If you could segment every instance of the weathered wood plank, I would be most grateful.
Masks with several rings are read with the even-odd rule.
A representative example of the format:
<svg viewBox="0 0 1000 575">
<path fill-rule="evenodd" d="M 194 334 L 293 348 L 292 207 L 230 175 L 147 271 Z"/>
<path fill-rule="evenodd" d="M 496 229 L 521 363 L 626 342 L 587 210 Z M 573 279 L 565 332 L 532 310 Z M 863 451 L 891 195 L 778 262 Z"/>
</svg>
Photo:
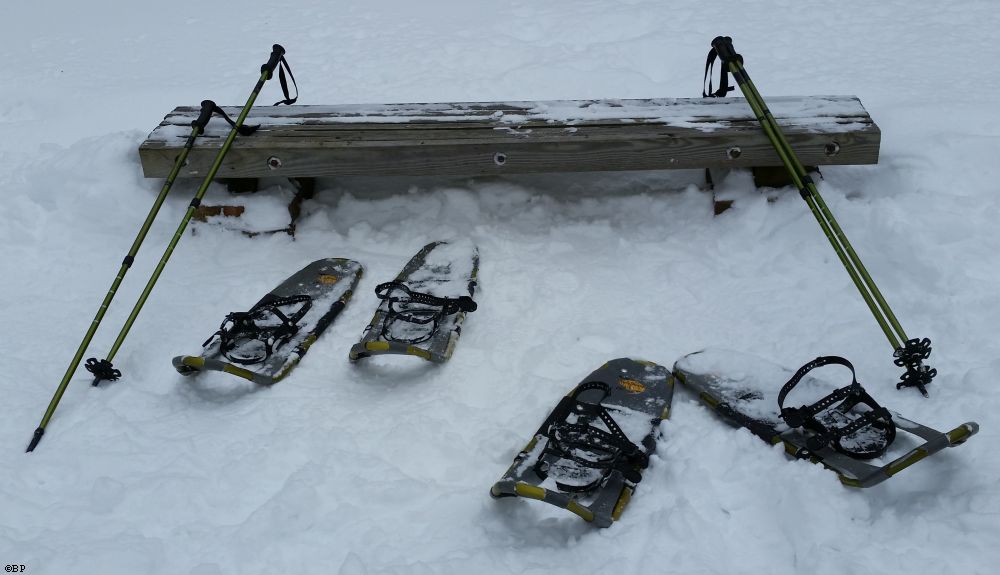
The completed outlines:
<svg viewBox="0 0 1000 575">
<path fill-rule="evenodd" d="M 477 175 L 560 171 L 589 171 L 776 166 L 781 163 L 743 99 L 727 98 L 581 101 L 264 107 L 253 108 L 246 122 L 262 126 L 253 136 L 237 138 L 218 174 L 219 178 L 280 176 L 311 177 L 346 175 Z M 769 105 L 804 165 L 867 164 L 877 163 L 881 133 L 856 97 L 847 96 L 769 98 Z M 164 177 L 169 171 L 199 109 L 184 106 L 171 112 L 139 148 L 145 177 Z M 198 177 L 206 172 L 229 130 L 227 124 L 214 119 L 191 153 L 181 176 Z M 227 108 L 234 115 L 240 110 Z"/>
</svg>

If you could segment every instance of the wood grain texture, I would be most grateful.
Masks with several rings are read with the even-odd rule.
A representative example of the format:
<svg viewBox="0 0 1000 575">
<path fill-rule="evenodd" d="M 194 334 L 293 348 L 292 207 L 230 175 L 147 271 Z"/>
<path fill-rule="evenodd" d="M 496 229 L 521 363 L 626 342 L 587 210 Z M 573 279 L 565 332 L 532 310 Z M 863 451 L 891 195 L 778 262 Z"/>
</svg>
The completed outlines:
<svg viewBox="0 0 1000 575">
<path fill-rule="evenodd" d="M 493 175 L 521 173 L 781 166 L 780 161 L 744 100 L 738 98 L 696 99 L 611 100 L 534 102 L 254 107 L 246 123 L 261 125 L 254 135 L 237 137 L 217 176 L 221 178 L 288 177 L 317 177 L 347 175 Z M 804 165 L 877 164 L 881 132 L 854 96 L 772 97 L 767 102 Z M 138 149 L 145 177 L 165 177 L 190 130 L 190 123 L 199 113 L 196 107 L 180 107 L 171 112 Z M 228 132 L 228 125 L 216 118 L 196 143 L 180 176 L 199 177 L 206 173 Z M 235 117 L 238 108 L 226 108 Z"/>
</svg>

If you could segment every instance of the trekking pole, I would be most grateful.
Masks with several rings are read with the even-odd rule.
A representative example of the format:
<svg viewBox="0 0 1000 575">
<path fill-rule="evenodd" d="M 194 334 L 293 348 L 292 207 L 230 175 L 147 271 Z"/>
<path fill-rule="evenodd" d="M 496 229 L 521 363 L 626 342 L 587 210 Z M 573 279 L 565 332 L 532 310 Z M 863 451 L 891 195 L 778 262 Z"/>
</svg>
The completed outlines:
<svg viewBox="0 0 1000 575">
<path fill-rule="evenodd" d="M 136 237 L 98 311 L 68 367 L 49 406 L 49 411 L 53 411 L 61 398 L 72 376 L 79 364 L 127 272 L 130 268 L 140 247 L 157 215 L 198 136 L 202 134 L 215 108 L 214 101 L 204 100 L 199 117 L 191 123 L 192 130 L 175 162 Z M 45 414 L 50 417 L 50 413 Z"/>
<path fill-rule="evenodd" d="M 712 50 L 709 54 L 709 63 L 717 55 L 724 65 L 723 76 L 728 70 L 733 76 L 766 135 L 772 144 L 803 199 L 807 204 L 894 350 L 894 365 L 906 368 L 896 388 L 915 387 L 926 397 L 926 387 L 938 372 L 922 363 L 931 353 L 930 339 L 908 338 L 895 315 L 817 189 L 814 182 L 788 142 L 775 119 L 743 66 L 743 60 L 733 47 L 731 38 L 719 36 L 712 41 Z M 726 83 L 723 79 L 719 94 L 724 94 Z"/>
<path fill-rule="evenodd" d="M 285 91 L 286 101 L 289 100 L 284 80 L 284 68 L 288 67 L 284 59 L 284 49 L 275 43 L 268 62 L 261 67 L 261 74 L 259 79 L 237 119 L 232 123 L 232 128 L 204 179 L 152 275 L 120 332 L 106 359 L 98 361 L 95 357 L 88 359 L 86 368 L 95 375 L 95 385 L 104 379 L 115 380 L 121 376 L 120 371 L 114 368 L 111 360 L 119 349 L 145 303 L 190 220 L 201 201 L 238 133 L 248 133 L 243 128 L 243 124 L 264 83 L 271 78 L 276 67 L 281 63 L 284 67 L 281 73 L 282 87 Z M 51 401 L 26 450 L 31 453 L 39 443 L 76 367 L 99 322 L 113 293 L 109 294 L 96 319 Z M 212 111 L 222 112 L 213 102 L 209 113 L 205 112 L 206 104 L 211 101 L 204 101 L 199 121 L 211 115 Z M 131 253 L 113 287 L 114 291 L 124 274 L 124 269 L 131 265 Z M 172 178 L 176 176 L 184 162 L 179 157 L 171 173 Z M 164 190 L 154 207 L 158 210 L 169 188 L 165 183 Z M 148 218 L 139 236 L 144 236 L 152 219 Z M 139 245 L 133 245 L 133 249 L 137 250 Z M 186 156 L 189 149 L 181 153 Z M 141 238 L 137 238 L 137 243 L 141 243 Z"/>
</svg>

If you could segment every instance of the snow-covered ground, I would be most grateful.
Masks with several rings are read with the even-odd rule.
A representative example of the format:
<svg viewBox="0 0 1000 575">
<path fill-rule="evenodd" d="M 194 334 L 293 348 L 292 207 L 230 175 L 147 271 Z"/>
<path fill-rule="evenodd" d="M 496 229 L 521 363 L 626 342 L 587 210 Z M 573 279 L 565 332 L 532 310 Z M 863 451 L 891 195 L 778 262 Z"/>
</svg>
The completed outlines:
<svg viewBox="0 0 1000 575">
<path fill-rule="evenodd" d="M 802 1 L 774 3 L 630 0 L 289 2 L 78 2 L 37 0 L 4 5 L 4 78 L 0 85 L 0 313 L 6 323 L 0 343 L 0 564 L 24 565 L 33 574 L 456 573 L 988 573 L 1000 562 L 1000 461 L 994 456 L 1000 425 L 1000 268 L 1000 161 L 1000 114 L 997 110 L 1000 7 L 995 1 Z M 891 350 L 802 201 L 788 188 L 770 204 L 743 173 L 730 176 L 719 191 L 736 200 L 731 210 L 715 218 L 698 172 L 526 176 L 506 179 L 358 178 L 323 181 L 293 239 L 282 234 L 250 238 L 222 226 L 199 224 L 186 234 L 114 363 L 126 373 L 120 382 L 95 390 L 82 368 L 72 381 L 36 453 L 23 451 L 162 182 L 142 179 L 135 148 L 169 109 L 207 99 L 242 105 L 273 42 L 284 44 L 305 104 L 698 96 L 709 40 L 730 34 L 763 96 L 856 93 L 884 132 L 879 165 L 824 168 L 821 191 L 911 336 L 932 337 L 937 376 L 929 399 L 895 389 Z M 849 490 L 819 466 L 791 461 L 747 433 L 727 427 L 681 389 L 655 457 L 621 521 L 605 531 L 539 502 L 490 499 L 488 490 L 563 393 L 606 360 L 627 355 L 666 364 L 705 346 L 737 348 L 794 367 L 820 354 L 846 355 L 877 399 L 916 420 L 944 430 L 971 419 L 983 428 L 967 445 L 938 455 L 871 490 Z M 197 352 L 227 312 L 246 308 L 291 272 L 321 257 L 350 257 L 367 266 L 358 294 L 289 379 L 267 390 L 219 373 L 184 379 L 169 365 L 172 355 Z M 346 356 L 378 302 L 372 292 L 428 240 L 472 238 L 481 248 L 481 291 L 453 360 L 439 367 L 400 357 L 350 366 Z M 86 356 L 104 356 L 174 230 L 197 184 L 176 185 Z M 265 87 L 268 102 L 279 99 L 276 82 Z"/>
</svg>

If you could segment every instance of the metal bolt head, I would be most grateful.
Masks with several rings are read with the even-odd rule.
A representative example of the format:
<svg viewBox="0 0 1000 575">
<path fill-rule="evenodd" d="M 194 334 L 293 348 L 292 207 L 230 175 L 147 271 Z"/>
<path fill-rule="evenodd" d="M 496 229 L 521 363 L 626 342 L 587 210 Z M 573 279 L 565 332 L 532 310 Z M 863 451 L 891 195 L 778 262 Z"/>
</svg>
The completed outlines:
<svg viewBox="0 0 1000 575">
<path fill-rule="evenodd" d="M 267 159 L 267 165 L 270 170 L 275 170 L 279 169 L 282 165 L 281 159 L 275 156 L 272 156 Z"/>
<path fill-rule="evenodd" d="M 831 156 L 838 154 L 840 150 L 840 146 L 838 142 L 833 141 L 825 145 L 825 151 L 826 155 Z"/>
<path fill-rule="evenodd" d="M 507 155 L 502 152 L 497 152 L 494 156 L 494 163 L 498 166 L 504 166 L 507 161 Z"/>
<path fill-rule="evenodd" d="M 728 158 L 733 160 L 737 159 L 742 155 L 742 151 L 740 147 L 735 146 L 728 149 L 726 153 Z"/>
</svg>

